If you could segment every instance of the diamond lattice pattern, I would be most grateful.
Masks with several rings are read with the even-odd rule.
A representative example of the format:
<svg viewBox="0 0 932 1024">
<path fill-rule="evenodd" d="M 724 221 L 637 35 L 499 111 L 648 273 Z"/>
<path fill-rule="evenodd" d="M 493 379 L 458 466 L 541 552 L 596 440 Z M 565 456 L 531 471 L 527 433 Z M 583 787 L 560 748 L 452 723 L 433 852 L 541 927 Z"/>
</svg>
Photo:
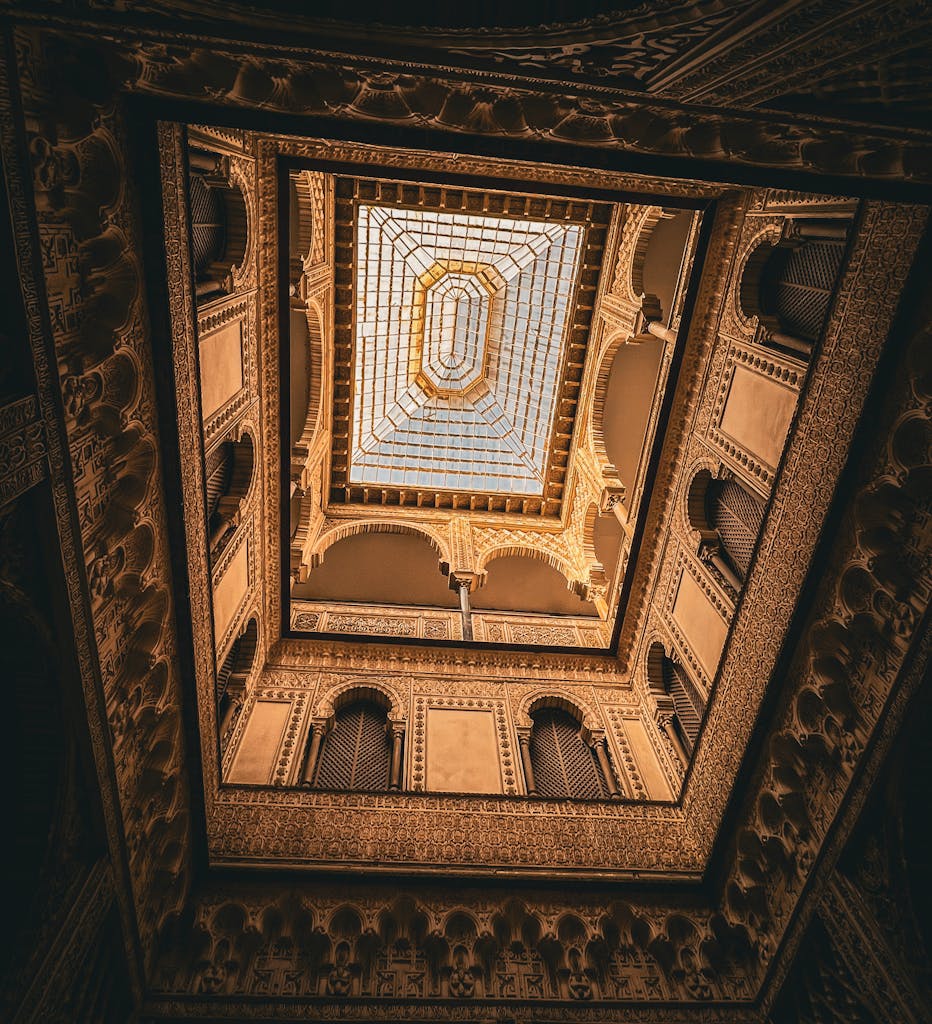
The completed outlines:
<svg viewBox="0 0 932 1024">
<path fill-rule="evenodd" d="M 585 225 L 360 204 L 356 224 L 356 288 L 353 416 L 350 481 L 359 484 L 542 495 L 557 392 Z"/>
</svg>

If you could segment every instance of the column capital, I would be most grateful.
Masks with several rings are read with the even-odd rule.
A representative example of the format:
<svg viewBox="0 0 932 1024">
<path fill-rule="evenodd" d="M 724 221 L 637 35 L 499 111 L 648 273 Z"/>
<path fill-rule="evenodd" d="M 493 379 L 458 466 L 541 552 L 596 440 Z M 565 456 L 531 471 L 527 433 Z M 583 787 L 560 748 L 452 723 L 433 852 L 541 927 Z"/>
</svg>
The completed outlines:
<svg viewBox="0 0 932 1024">
<path fill-rule="evenodd" d="M 451 590 L 457 590 L 465 588 L 468 592 L 473 592 L 478 589 L 484 581 L 485 574 L 471 570 L 461 569 L 451 570 L 448 572 L 449 586 Z"/>
</svg>

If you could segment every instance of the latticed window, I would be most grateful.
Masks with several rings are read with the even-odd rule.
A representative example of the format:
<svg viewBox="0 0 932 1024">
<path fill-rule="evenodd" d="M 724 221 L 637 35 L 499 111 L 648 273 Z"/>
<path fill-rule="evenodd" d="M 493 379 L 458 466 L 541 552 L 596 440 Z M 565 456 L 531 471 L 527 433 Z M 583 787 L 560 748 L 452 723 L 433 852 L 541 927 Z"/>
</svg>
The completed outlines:
<svg viewBox="0 0 932 1024">
<path fill-rule="evenodd" d="M 233 462 L 230 442 L 225 442 L 213 449 L 205 460 L 205 477 L 208 520 L 217 508 L 221 497 L 228 492 L 232 478 Z"/>
<path fill-rule="evenodd" d="M 709 524 L 718 534 L 724 554 L 742 579 L 746 577 L 763 520 L 764 506 L 760 498 L 751 494 L 735 480 L 716 481 L 707 491 L 707 513 Z"/>
<path fill-rule="evenodd" d="M 388 788 L 390 765 L 390 741 L 386 728 L 386 712 L 372 702 L 356 702 L 343 708 L 336 714 L 334 724 L 323 743 L 316 778 L 316 785 L 323 788 L 366 790 L 384 790 Z"/>
<path fill-rule="evenodd" d="M 226 243 L 226 214 L 222 197 L 219 190 L 206 184 L 200 174 L 192 173 L 190 179 L 189 193 L 192 260 L 194 265 L 195 278 L 199 280 L 203 278 L 211 265 L 222 257 Z"/>
<path fill-rule="evenodd" d="M 818 341 L 827 315 L 832 292 L 839 270 L 843 253 L 843 245 L 829 242 L 808 242 L 796 248 L 778 248 L 766 267 L 761 282 L 761 305 L 765 312 L 776 316 L 787 333 L 812 342 Z"/>
<path fill-rule="evenodd" d="M 691 751 L 698 735 L 702 712 L 701 700 L 692 683 L 682 666 L 665 657 L 663 665 L 664 687 L 673 701 L 676 717 L 676 722 L 685 747 Z"/>
<path fill-rule="evenodd" d="M 547 709 L 535 714 L 530 750 L 537 791 L 543 796 L 556 797 L 601 798 L 606 796 L 606 787 L 593 751 L 582 738 L 579 725 L 568 712 L 557 709 Z"/>
</svg>

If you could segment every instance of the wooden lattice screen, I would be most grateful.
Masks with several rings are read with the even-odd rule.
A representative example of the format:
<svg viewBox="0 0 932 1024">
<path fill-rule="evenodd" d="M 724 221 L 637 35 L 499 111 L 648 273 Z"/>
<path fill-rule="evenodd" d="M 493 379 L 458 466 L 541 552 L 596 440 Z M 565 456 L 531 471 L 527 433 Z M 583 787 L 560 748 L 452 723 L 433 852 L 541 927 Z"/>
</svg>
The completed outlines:
<svg viewBox="0 0 932 1024">
<path fill-rule="evenodd" d="M 530 749 L 536 784 L 540 795 L 554 797 L 599 798 L 606 796 L 606 788 L 592 750 L 582 739 L 579 725 L 567 712 L 557 709 L 547 709 L 536 714 Z"/>
<path fill-rule="evenodd" d="M 387 790 L 389 781 L 390 757 L 390 741 L 386 729 L 386 715 L 384 710 L 371 702 L 356 702 L 342 709 L 336 715 L 333 727 L 324 740 L 316 776 L 316 785 L 323 788 L 362 790 Z"/>
</svg>

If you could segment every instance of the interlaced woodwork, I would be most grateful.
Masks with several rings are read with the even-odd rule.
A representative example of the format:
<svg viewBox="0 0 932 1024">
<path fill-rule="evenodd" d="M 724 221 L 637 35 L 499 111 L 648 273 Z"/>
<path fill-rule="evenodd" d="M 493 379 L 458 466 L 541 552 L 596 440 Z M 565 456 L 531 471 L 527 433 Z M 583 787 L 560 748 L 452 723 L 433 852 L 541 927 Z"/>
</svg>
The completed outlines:
<svg viewBox="0 0 932 1024">
<path fill-rule="evenodd" d="M 206 508 L 209 519 L 216 510 L 221 497 L 229 490 L 233 469 L 233 461 L 230 449 L 230 442 L 225 442 L 215 448 L 205 457 Z"/>
<path fill-rule="evenodd" d="M 779 247 L 769 261 L 761 281 L 761 297 L 763 310 L 777 317 L 785 331 L 812 342 L 817 341 L 821 333 L 844 250 L 841 244 L 828 242 L 810 242 L 796 248 Z"/>
<path fill-rule="evenodd" d="M 718 534 L 725 554 L 743 579 L 747 574 L 763 518 L 764 504 L 733 479 L 713 483 L 709 488 L 707 498 L 709 523 Z"/>
<path fill-rule="evenodd" d="M 694 746 L 697 737 L 701 720 L 701 712 L 693 686 L 688 682 L 684 668 L 669 659 L 665 659 L 665 683 L 669 694 L 672 699 L 679 728 L 690 749 Z"/>
<path fill-rule="evenodd" d="M 385 711 L 372 702 L 356 702 L 338 712 L 333 725 L 324 742 L 315 781 L 318 787 L 357 790 L 387 790 L 389 777 L 390 745 L 385 726 Z"/>
<path fill-rule="evenodd" d="M 200 174 L 192 173 L 190 177 L 189 198 L 191 217 L 192 262 L 196 280 L 201 279 L 212 264 L 222 256 L 226 241 L 225 214 L 223 200 L 218 190 L 207 185 Z"/>
<path fill-rule="evenodd" d="M 536 715 L 531 741 L 531 755 L 537 787 L 541 795 L 551 797 L 569 797 L 597 799 L 606 795 L 606 787 L 593 753 L 581 737 L 579 724 L 568 713 L 560 709 L 546 709 Z"/>
</svg>

